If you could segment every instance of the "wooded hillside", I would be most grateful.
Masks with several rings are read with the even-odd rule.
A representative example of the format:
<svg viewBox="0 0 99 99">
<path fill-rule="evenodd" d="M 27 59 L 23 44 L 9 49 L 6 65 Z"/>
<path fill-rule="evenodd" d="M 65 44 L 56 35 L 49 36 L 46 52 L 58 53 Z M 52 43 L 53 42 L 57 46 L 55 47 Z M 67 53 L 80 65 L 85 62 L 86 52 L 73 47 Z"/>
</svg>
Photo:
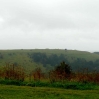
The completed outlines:
<svg viewBox="0 0 99 99">
<path fill-rule="evenodd" d="M 58 64 L 62 61 L 64 61 L 71 66 L 72 70 L 76 71 L 80 70 L 84 68 L 88 68 L 91 71 L 95 70 L 99 71 L 99 55 L 97 53 L 93 53 L 82 51 L 71 50 L 59 49 L 31 49 L 25 50 L 27 49 L 23 49 L 19 50 L 0 50 L 0 65 L 1 67 L 6 65 L 6 63 L 10 63 L 10 64 L 12 63 L 17 66 L 17 65 L 21 65 L 22 66 L 28 71 L 29 71 L 37 67 L 43 68 L 41 69 L 44 71 L 48 71 L 52 69 Z"/>
</svg>

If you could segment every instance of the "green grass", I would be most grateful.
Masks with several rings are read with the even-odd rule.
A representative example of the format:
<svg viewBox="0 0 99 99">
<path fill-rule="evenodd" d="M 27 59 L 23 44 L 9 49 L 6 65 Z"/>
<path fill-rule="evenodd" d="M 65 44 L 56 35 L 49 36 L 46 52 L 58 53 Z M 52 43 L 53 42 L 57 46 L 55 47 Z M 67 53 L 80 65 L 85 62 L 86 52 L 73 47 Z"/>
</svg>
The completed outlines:
<svg viewBox="0 0 99 99">
<path fill-rule="evenodd" d="M 68 81 L 60 82 L 56 81 L 58 82 L 43 81 L 24 81 L 10 80 L 2 80 L 1 78 L 0 83 L 0 84 L 9 85 L 25 86 L 38 87 L 43 87 L 58 88 L 66 89 L 81 90 L 91 90 L 96 89 L 99 85 L 94 83 L 89 83 L 91 82 L 87 83 L 77 82 L 72 82 Z"/>
<path fill-rule="evenodd" d="M 99 88 L 95 90 L 79 90 L 63 89 L 57 88 L 41 87 L 36 87 L 22 86 L 6 85 L 0 85 L 0 99 L 99 99 Z"/>
</svg>

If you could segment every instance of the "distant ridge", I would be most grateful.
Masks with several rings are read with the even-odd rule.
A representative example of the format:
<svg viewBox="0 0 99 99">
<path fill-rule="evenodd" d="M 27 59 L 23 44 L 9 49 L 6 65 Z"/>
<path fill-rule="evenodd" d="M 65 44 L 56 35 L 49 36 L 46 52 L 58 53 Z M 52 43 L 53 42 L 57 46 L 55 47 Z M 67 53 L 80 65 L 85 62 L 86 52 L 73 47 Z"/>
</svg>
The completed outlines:
<svg viewBox="0 0 99 99">
<path fill-rule="evenodd" d="M 66 62 L 71 66 L 73 70 L 77 70 L 79 68 L 77 67 L 82 68 L 89 68 L 91 70 L 99 70 L 99 52 L 94 52 L 92 53 L 87 51 L 71 50 L 65 49 L 67 50 L 63 49 L 3 49 L 5 50 L 0 49 L 0 65 L 1 67 L 6 65 L 6 63 L 12 63 L 10 64 L 14 63 L 14 64 L 23 66 L 26 70 L 30 71 L 37 67 L 43 68 L 41 69 L 44 71 L 50 70 L 52 69 L 57 65 L 58 65 L 59 62 L 64 60 Z"/>
</svg>

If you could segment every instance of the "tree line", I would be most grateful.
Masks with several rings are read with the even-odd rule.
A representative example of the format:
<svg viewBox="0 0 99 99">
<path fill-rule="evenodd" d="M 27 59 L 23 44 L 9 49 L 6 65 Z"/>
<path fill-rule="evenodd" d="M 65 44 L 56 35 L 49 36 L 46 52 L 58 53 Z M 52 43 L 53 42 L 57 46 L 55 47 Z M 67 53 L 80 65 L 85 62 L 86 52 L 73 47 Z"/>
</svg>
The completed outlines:
<svg viewBox="0 0 99 99">
<path fill-rule="evenodd" d="M 80 70 L 86 68 L 88 68 L 89 72 L 90 71 L 96 70 L 99 71 L 99 60 L 93 61 L 88 61 L 83 58 L 79 58 L 69 57 L 63 54 L 58 55 L 54 54 L 46 55 L 46 53 L 42 53 L 38 52 L 39 53 L 35 53 L 29 54 L 29 56 L 31 59 L 33 61 L 37 63 L 39 63 L 44 64 L 42 65 L 46 67 L 48 65 L 55 67 L 57 65 L 62 61 L 67 62 L 65 63 L 70 64 L 73 71 L 78 71 L 78 68 Z"/>
</svg>

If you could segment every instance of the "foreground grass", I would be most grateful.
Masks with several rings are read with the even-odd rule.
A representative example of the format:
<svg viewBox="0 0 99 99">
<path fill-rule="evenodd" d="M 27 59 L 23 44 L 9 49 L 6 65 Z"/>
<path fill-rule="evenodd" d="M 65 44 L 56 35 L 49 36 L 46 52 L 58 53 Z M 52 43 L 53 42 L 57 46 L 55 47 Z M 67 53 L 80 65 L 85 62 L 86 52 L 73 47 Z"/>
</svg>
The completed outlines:
<svg viewBox="0 0 99 99">
<path fill-rule="evenodd" d="M 11 80 L 4 80 L 0 79 L 0 84 L 9 85 L 25 86 L 38 87 L 43 87 L 58 88 L 68 89 L 79 90 L 92 90 L 97 88 L 98 86 L 99 88 L 99 84 L 92 83 L 88 82 L 90 83 L 86 82 L 87 83 L 81 82 L 72 82 L 68 81 L 60 82 L 62 81 L 58 82 L 57 80 L 57 82 L 43 81 L 25 81 L 21 82 L 23 81 Z"/>
<path fill-rule="evenodd" d="M 92 90 L 76 90 L 66 89 L 56 88 L 42 87 L 38 87 L 22 86 L 6 85 L 0 85 L 0 99 L 99 99 L 99 88 Z"/>
</svg>

